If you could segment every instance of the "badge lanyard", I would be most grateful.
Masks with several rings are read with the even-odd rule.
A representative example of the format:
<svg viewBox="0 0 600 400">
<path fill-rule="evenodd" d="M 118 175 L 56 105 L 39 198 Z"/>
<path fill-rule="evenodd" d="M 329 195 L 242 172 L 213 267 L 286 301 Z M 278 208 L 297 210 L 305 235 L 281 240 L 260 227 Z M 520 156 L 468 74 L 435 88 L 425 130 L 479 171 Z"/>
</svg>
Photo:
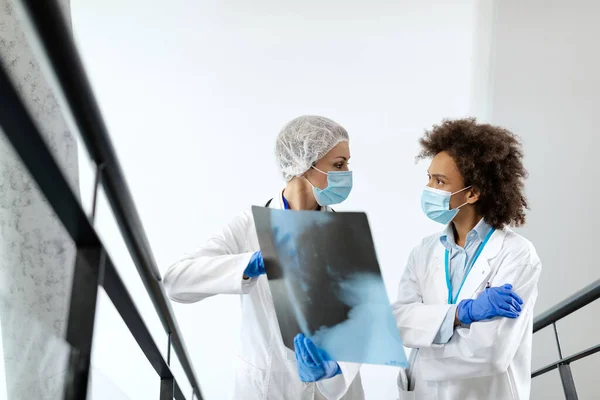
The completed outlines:
<svg viewBox="0 0 600 400">
<path fill-rule="evenodd" d="M 448 290 L 448 304 L 455 304 L 459 296 L 463 286 L 471 270 L 493 233 L 494 233 L 495 229 L 491 229 L 491 230 L 479 246 L 469 266 L 455 297 L 453 299 L 452 292 L 452 287 L 450 275 L 449 270 L 449 252 L 447 249 L 445 252 L 445 264 L 446 282 Z"/>
<path fill-rule="evenodd" d="M 283 201 L 284 205 L 284 210 L 288 210 L 290 209 L 289 204 L 286 198 L 282 196 Z"/>
</svg>

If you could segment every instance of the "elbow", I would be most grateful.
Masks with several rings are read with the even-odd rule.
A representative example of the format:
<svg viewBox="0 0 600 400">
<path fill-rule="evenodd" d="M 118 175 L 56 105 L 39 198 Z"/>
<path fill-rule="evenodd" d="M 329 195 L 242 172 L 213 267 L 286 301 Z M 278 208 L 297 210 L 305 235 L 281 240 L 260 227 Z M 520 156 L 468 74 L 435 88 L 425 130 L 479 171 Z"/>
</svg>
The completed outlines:
<svg viewBox="0 0 600 400">
<path fill-rule="evenodd" d="M 169 276 L 165 276 L 163 279 L 163 284 L 165 291 L 167 295 L 171 300 L 176 301 L 177 296 L 177 292 L 172 282 L 168 277 Z"/>
<path fill-rule="evenodd" d="M 163 278 L 162 281 L 165 291 L 168 297 L 173 301 L 177 302 L 180 294 L 178 290 L 178 286 L 176 284 L 176 280 L 173 273 L 174 265 L 168 269 Z"/>
<path fill-rule="evenodd" d="M 501 374 L 505 373 L 508 369 L 511 363 L 511 360 L 508 354 L 503 354 L 506 352 L 490 352 L 490 354 L 493 354 L 493 359 L 489 360 L 488 363 L 490 370 L 490 374 L 494 375 Z"/>
<path fill-rule="evenodd" d="M 490 363 L 491 371 L 492 374 L 496 375 L 505 373 L 508 369 L 511 363 L 504 358 L 500 358 L 495 360 L 494 360 Z"/>
<path fill-rule="evenodd" d="M 182 274 L 183 270 L 182 266 L 186 264 L 175 264 L 169 268 L 162 279 L 162 283 L 166 294 L 169 298 L 171 300 L 178 303 L 188 304 L 198 302 L 211 295 L 198 293 L 190 288 L 189 282 L 187 282 L 186 277 Z"/>
</svg>

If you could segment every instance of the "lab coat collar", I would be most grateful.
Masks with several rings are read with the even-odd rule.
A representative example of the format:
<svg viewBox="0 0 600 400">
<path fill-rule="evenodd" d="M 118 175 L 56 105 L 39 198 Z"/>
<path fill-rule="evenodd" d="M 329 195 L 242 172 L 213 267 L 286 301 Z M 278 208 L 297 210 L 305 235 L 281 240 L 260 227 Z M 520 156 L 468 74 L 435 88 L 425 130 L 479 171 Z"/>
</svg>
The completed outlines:
<svg viewBox="0 0 600 400">
<path fill-rule="evenodd" d="M 469 241 L 472 235 L 476 235 L 482 243 L 489 233 L 492 228 L 489 224 L 487 224 L 483 218 L 476 224 L 476 225 L 468 234 L 467 242 Z M 444 247 L 449 250 L 453 247 L 457 246 L 455 242 L 453 223 L 449 223 L 446 227 L 444 231 L 440 234 L 440 240 Z"/>
<path fill-rule="evenodd" d="M 488 224 L 487 224 L 483 218 L 482 218 L 478 223 L 473 229 L 474 232 L 478 235 L 479 239 L 483 242 L 489 233 L 493 228 Z"/>
<path fill-rule="evenodd" d="M 284 208 L 283 197 L 283 190 L 282 190 L 275 195 L 270 203 L 269 208 L 274 209 L 279 209 L 283 210 L 285 207 Z"/>
<path fill-rule="evenodd" d="M 496 229 L 490 238 L 487 244 L 483 250 L 480 258 L 482 257 L 489 260 L 495 258 L 501 250 L 505 238 L 509 228 L 504 228 L 502 229 Z"/>
</svg>

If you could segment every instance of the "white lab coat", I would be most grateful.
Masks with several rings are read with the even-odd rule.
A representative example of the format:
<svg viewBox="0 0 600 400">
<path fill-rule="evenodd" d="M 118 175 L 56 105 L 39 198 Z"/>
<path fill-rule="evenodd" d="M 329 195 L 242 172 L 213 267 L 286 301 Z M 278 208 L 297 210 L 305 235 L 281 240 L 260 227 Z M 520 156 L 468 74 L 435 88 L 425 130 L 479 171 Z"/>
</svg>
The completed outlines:
<svg viewBox="0 0 600 400">
<path fill-rule="evenodd" d="M 393 306 L 394 314 L 405 346 L 414 349 L 409 376 L 411 383 L 410 391 L 403 387 L 403 373 L 399 375 L 398 383 L 401 399 L 431 400 L 530 399 L 533 310 L 538 293 L 537 284 L 542 266 L 533 244 L 507 228 L 494 232 L 466 279 L 457 303 L 464 299 L 475 298 L 484 290 L 488 281 L 493 287 L 509 283 L 513 285 L 513 289 L 524 301 L 521 314 L 517 319 L 499 318 L 473 323 L 468 327 L 458 326 L 449 342 L 443 345 L 433 344 L 434 339 L 450 307 L 447 303 L 448 293 L 445 276 L 444 255 L 445 249 L 441 243 L 439 234 L 428 237 L 412 252 L 400 283 L 398 300 Z"/>
<path fill-rule="evenodd" d="M 268 281 L 265 275 L 247 280 L 242 279 L 244 271 L 253 253 L 260 249 L 251 210 L 247 210 L 232 221 L 197 251 L 170 267 L 164 277 L 166 290 L 172 300 L 184 303 L 192 303 L 217 294 L 240 294 L 242 307 L 241 346 L 235 373 L 234 400 L 300 400 L 329 399 L 360 400 L 364 399 L 358 364 L 340 362 L 341 375 L 315 383 L 303 383 L 299 378 L 294 352 L 284 346 L 277 320 Z M 270 209 L 284 209 L 281 191 L 271 202 Z"/>
</svg>

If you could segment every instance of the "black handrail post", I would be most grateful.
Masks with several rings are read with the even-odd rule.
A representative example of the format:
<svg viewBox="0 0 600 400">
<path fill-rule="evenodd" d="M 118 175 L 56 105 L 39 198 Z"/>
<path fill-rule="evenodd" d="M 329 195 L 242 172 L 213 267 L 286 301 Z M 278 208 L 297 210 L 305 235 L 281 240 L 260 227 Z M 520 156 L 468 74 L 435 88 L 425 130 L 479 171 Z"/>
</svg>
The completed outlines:
<svg viewBox="0 0 600 400">
<path fill-rule="evenodd" d="M 561 359 L 563 359 L 563 356 L 560 342 L 557 327 L 555 322 L 553 323 L 552 323 L 556 341 L 559 355 L 560 360 Z"/>
<path fill-rule="evenodd" d="M 159 399 L 162 400 L 173 400 L 174 396 L 174 381 L 171 377 L 171 379 L 161 379 L 160 391 L 160 395 Z"/>
<path fill-rule="evenodd" d="M 578 400 L 577 394 L 574 381 L 569 362 L 566 362 L 559 364 L 558 368 L 563 388 L 565 394 L 566 400 Z M 563 360 L 563 355 L 557 327 L 555 322 L 552 323 L 558 350 L 560 360 Z"/>
<path fill-rule="evenodd" d="M 566 400 L 578 400 L 578 397 L 573 377 L 569 363 L 559 364 L 559 371 Z"/>
<path fill-rule="evenodd" d="M 69 379 L 71 384 L 65 391 L 65 400 L 78 400 L 87 398 L 88 384 L 91 361 L 92 344 L 98 288 L 106 260 L 104 251 L 98 247 L 91 248 L 78 248 L 77 251 L 70 303 L 66 340 L 76 351 L 76 357 L 71 357 L 69 369 L 70 373 Z"/>
</svg>

